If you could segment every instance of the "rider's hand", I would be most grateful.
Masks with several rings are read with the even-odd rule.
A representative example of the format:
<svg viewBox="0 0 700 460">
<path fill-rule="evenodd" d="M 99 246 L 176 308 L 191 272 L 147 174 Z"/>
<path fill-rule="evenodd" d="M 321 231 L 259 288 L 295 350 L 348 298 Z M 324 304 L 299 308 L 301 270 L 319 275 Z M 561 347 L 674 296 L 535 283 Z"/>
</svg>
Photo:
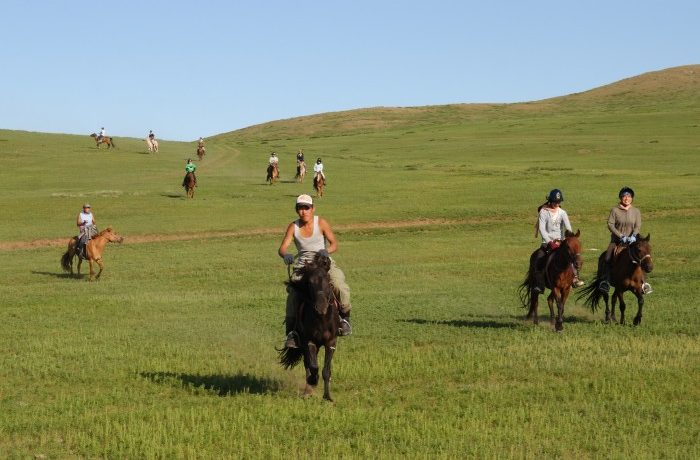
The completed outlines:
<svg viewBox="0 0 700 460">
<path fill-rule="evenodd" d="M 632 235 L 627 238 L 628 244 L 632 244 L 632 243 L 636 242 L 636 237 Z"/>
<path fill-rule="evenodd" d="M 288 253 L 286 254 L 285 254 L 283 258 L 284 262 L 286 265 L 290 265 L 294 263 L 294 257 L 292 254 Z"/>
<path fill-rule="evenodd" d="M 626 236 L 622 236 L 620 239 L 621 243 L 626 244 L 628 243 L 628 237 Z"/>
<path fill-rule="evenodd" d="M 83 225 L 87 224 L 87 221 L 84 220 L 82 221 Z"/>
<path fill-rule="evenodd" d="M 331 257 L 326 249 L 322 249 L 317 252 L 317 253 L 319 256 L 326 257 Z"/>
</svg>

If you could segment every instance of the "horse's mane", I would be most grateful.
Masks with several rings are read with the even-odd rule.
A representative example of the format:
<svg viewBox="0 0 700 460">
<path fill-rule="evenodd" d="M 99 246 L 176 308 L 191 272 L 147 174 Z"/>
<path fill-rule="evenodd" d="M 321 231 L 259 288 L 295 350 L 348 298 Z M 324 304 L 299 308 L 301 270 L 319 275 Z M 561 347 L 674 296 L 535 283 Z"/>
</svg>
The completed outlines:
<svg viewBox="0 0 700 460">
<path fill-rule="evenodd" d="M 108 227 L 98 233 L 98 236 L 101 236 L 106 233 L 110 233 L 114 231 L 113 230 L 111 226 L 108 226 Z"/>
</svg>

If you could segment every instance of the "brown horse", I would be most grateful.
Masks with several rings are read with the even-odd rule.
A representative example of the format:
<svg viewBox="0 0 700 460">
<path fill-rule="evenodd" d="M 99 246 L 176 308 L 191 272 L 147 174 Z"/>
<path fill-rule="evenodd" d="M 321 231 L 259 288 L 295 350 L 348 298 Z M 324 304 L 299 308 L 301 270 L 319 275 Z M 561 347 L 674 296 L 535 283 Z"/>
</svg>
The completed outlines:
<svg viewBox="0 0 700 460">
<path fill-rule="evenodd" d="M 93 133 L 89 136 L 94 138 L 96 143 L 96 147 L 99 149 L 99 145 L 103 143 L 107 145 L 107 148 L 114 147 L 116 147 L 113 138 L 109 136 L 105 136 L 101 138 L 97 135 L 97 134 Z"/>
<path fill-rule="evenodd" d="M 313 260 L 301 269 L 301 278 L 298 282 L 290 280 L 288 284 L 291 289 L 296 289 L 301 300 L 297 312 L 297 322 L 295 329 L 299 336 L 301 348 L 285 348 L 279 351 L 280 363 L 286 369 L 294 368 L 304 357 L 304 364 L 306 371 L 306 384 L 303 396 L 311 396 L 319 380 L 318 350 L 322 345 L 325 350 L 324 364 L 322 374 L 324 382 L 324 399 L 332 401 L 330 392 L 331 364 L 335 352 L 338 332 L 340 325 L 338 305 L 334 295 L 328 272 L 331 262 L 328 256 L 316 255 Z"/>
<path fill-rule="evenodd" d="M 184 182 L 187 195 L 188 198 L 193 198 L 196 185 L 195 176 L 193 172 L 188 172 L 185 177 Z"/>
<path fill-rule="evenodd" d="M 609 306 L 609 292 L 598 289 L 604 278 L 605 251 L 600 255 L 598 271 L 594 280 L 576 296 L 580 300 L 585 298 L 584 303 L 590 307 L 593 312 L 597 310 L 601 297 L 605 303 L 605 322 L 616 321 L 615 308 L 618 299 L 620 304 L 620 324 L 624 324 L 626 305 L 623 298 L 624 291 L 632 291 L 638 299 L 638 311 L 633 321 L 634 326 L 641 324 L 644 301 L 645 273 L 649 273 L 653 270 L 652 249 L 650 243 L 650 234 L 643 238 L 638 235 L 635 243 L 621 246 L 618 255 L 612 259 L 610 271 L 610 280 L 615 289 L 612 296 L 612 310 Z"/>
<path fill-rule="evenodd" d="M 205 149 L 203 146 L 199 146 L 197 149 L 196 153 L 200 161 L 201 160 L 202 160 L 205 155 Z"/>
<path fill-rule="evenodd" d="M 303 183 L 304 178 L 306 173 L 306 166 L 304 161 L 301 161 L 297 163 L 297 170 L 295 178 L 299 181 L 297 182 Z"/>
<path fill-rule="evenodd" d="M 316 191 L 316 197 L 322 197 L 325 185 L 325 180 L 322 174 L 316 174 L 314 178 L 313 185 L 313 186 Z"/>
<path fill-rule="evenodd" d="M 269 164 L 267 168 L 267 174 L 266 181 L 271 185 L 273 184 L 278 180 L 279 176 L 279 169 L 278 165 L 275 163 L 273 164 Z"/>
<path fill-rule="evenodd" d="M 575 233 L 566 231 L 565 238 L 557 249 L 547 257 L 545 269 L 545 286 L 551 290 L 550 294 L 547 298 L 550 314 L 550 322 L 557 332 L 563 331 L 564 307 L 570 291 L 574 277 L 574 265 L 578 271 L 582 265 L 581 257 L 580 230 Z M 536 282 L 531 262 L 530 268 L 524 281 L 519 288 L 519 295 L 524 308 L 530 308 L 525 319 L 532 319 L 534 324 L 538 324 L 538 301 L 539 293 L 534 290 Z M 557 306 L 557 314 L 555 319 L 553 304 L 556 300 Z M 531 259 L 535 256 L 533 252 Z"/>
<path fill-rule="evenodd" d="M 92 238 L 86 245 L 85 250 L 86 258 L 89 264 L 89 280 L 99 279 L 104 267 L 102 260 L 102 255 L 108 242 L 114 242 L 121 243 L 124 238 L 114 233 L 112 227 L 108 227 Z M 68 241 L 68 247 L 61 259 L 61 265 L 64 271 L 70 271 L 71 276 L 74 276 L 73 267 L 73 259 L 76 254 L 76 248 L 78 241 L 78 237 L 74 237 Z M 82 262 L 82 258 L 78 257 L 77 273 L 79 277 Z M 93 267 L 93 262 L 97 263 L 99 267 L 99 271 L 95 277 Z"/>
</svg>

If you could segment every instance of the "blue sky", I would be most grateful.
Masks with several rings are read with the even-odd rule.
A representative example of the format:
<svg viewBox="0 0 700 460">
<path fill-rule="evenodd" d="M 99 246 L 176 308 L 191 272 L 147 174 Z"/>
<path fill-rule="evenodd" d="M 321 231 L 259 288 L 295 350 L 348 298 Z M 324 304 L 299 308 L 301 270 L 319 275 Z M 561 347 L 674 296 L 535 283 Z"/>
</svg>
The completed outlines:
<svg viewBox="0 0 700 460">
<path fill-rule="evenodd" d="M 364 107 L 429 105 L 453 103 L 530 101 L 582 91 L 642 73 L 680 65 L 700 63 L 700 2 L 693 0 L 637 1 L 441 1 L 271 1 L 263 2 L 211 1 L 62 1 L 0 0 L 0 129 L 87 134 L 105 126 L 110 135 L 144 137 L 150 128 L 162 139 L 191 140 L 283 118 Z"/>
</svg>

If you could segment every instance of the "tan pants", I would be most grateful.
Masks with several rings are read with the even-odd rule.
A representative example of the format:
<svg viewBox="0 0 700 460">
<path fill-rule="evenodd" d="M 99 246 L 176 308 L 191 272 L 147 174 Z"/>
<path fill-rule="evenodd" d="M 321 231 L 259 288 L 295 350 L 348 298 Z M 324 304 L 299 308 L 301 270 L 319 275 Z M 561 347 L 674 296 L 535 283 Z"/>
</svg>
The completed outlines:
<svg viewBox="0 0 700 460">
<path fill-rule="evenodd" d="M 347 314 L 351 311 L 350 294 L 350 289 L 346 282 L 344 273 L 336 266 L 335 262 L 331 258 L 331 267 L 329 271 L 330 278 L 336 295 L 340 303 L 340 307 L 343 314 Z M 288 294 L 286 304 L 286 318 L 296 318 L 297 307 L 300 301 L 296 290 L 288 286 L 287 290 Z"/>
</svg>

